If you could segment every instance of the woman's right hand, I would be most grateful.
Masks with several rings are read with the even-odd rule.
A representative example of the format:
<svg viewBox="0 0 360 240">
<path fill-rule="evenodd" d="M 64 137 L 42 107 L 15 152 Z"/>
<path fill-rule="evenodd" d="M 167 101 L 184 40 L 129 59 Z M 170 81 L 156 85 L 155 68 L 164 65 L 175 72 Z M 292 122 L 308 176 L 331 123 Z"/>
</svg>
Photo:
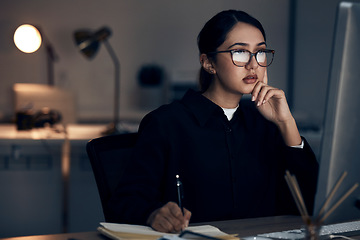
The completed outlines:
<svg viewBox="0 0 360 240">
<path fill-rule="evenodd" d="M 188 225 L 191 217 L 191 212 L 184 208 L 184 216 L 180 208 L 176 203 L 172 202 L 168 202 L 167 204 L 151 213 L 146 223 L 151 226 L 154 230 L 162 232 L 172 233 L 176 233 L 181 231 L 185 229 Z"/>
</svg>

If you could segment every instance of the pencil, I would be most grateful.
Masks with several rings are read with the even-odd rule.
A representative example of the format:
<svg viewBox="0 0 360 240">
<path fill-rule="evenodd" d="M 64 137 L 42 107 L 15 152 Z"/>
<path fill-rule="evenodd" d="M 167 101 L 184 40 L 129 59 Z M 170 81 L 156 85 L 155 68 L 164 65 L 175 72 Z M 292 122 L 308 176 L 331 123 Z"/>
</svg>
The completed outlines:
<svg viewBox="0 0 360 240">
<path fill-rule="evenodd" d="M 356 183 L 337 201 L 325 215 L 321 218 L 320 222 L 324 222 L 327 217 L 344 201 L 358 186 L 360 184 Z"/>
<path fill-rule="evenodd" d="M 327 207 L 332 199 L 334 195 L 343 181 L 347 174 L 347 171 L 344 171 L 340 178 L 339 178 L 334 186 L 330 192 L 329 196 L 327 197 L 318 214 L 317 213 L 317 218 L 320 219 L 324 212 Z"/>
</svg>

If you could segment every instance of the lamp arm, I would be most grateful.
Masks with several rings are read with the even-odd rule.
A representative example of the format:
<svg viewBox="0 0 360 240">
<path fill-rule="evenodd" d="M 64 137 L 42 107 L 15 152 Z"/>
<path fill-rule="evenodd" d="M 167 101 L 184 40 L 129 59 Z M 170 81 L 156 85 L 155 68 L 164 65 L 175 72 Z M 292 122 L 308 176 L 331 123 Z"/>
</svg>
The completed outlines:
<svg viewBox="0 0 360 240">
<path fill-rule="evenodd" d="M 115 75 L 114 84 L 115 84 L 114 89 L 114 113 L 113 120 L 114 128 L 117 128 L 117 125 L 119 121 L 119 116 L 120 98 L 119 94 L 120 88 L 120 64 L 118 59 L 114 51 L 109 42 L 105 39 L 103 41 L 106 48 L 114 64 L 115 71 Z"/>
<path fill-rule="evenodd" d="M 57 59 L 57 57 L 55 54 L 53 47 L 48 43 L 45 44 L 47 59 L 48 77 L 48 85 L 54 85 L 54 63 Z"/>
<path fill-rule="evenodd" d="M 54 79 L 54 62 L 58 60 L 58 57 L 52 45 L 42 30 L 41 27 L 37 26 L 36 26 L 41 36 L 42 36 L 45 47 L 47 58 L 47 63 L 48 81 L 48 85 L 54 86 L 53 85 L 55 84 Z"/>
</svg>

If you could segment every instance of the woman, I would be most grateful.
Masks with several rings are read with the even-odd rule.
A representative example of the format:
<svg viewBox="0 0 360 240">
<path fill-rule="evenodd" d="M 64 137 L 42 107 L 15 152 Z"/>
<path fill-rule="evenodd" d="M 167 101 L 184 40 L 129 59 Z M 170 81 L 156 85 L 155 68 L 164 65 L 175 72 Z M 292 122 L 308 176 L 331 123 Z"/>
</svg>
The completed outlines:
<svg viewBox="0 0 360 240">
<path fill-rule="evenodd" d="M 271 63 L 274 51 L 267 50 L 265 33 L 260 23 L 254 18 L 242 11 L 229 10 L 221 12 L 207 22 L 198 37 L 201 68 L 200 79 L 201 91 L 197 92 L 189 90 L 181 100 L 161 107 L 147 115 L 140 124 L 138 142 L 132 159 L 115 195 L 108 205 L 113 209 L 113 221 L 140 224 L 148 224 L 156 230 L 166 232 L 177 232 L 187 226 L 190 221 L 197 222 L 268 216 L 287 214 L 299 214 L 284 179 L 285 169 L 296 176 L 309 209 L 311 212 L 315 192 L 318 166 L 314 155 L 306 140 L 301 138 L 294 119 L 290 111 L 283 91 L 268 85 L 267 68 Z M 177 203 L 176 175 L 181 177 L 184 195 L 182 210 Z M 242 100 L 245 94 L 251 94 L 251 101 Z"/>
</svg>

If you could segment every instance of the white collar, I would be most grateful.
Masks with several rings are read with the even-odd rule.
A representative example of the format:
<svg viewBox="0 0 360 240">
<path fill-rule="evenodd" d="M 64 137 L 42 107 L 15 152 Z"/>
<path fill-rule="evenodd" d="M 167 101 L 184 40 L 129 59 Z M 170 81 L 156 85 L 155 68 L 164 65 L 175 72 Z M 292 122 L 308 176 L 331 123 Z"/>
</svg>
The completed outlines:
<svg viewBox="0 0 360 240">
<path fill-rule="evenodd" d="M 229 121 L 233 118 L 234 113 L 235 113 L 239 106 L 239 104 L 237 107 L 233 108 L 222 108 L 224 112 L 224 113 Z"/>
</svg>

